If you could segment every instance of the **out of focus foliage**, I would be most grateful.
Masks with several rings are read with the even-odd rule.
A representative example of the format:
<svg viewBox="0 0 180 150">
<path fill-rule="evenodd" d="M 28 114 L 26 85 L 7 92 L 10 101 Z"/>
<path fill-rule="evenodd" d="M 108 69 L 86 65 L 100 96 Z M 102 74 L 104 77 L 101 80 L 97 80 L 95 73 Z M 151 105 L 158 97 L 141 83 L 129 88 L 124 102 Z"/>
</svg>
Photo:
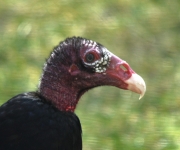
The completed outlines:
<svg viewBox="0 0 180 150">
<path fill-rule="evenodd" d="M 49 1 L 37 0 L 26 1 L 20 0 L 8 0 L 0 2 L 0 105 L 16 94 L 24 92 L 37 90 L 38 82 L 44 61 L 48 56 L 52 48 L 67 37 L 74 36 L 82 36 L 99 42 L 105 46 L 111 51 L 129 63 L 133 69 L 145 79 L 147 86 L 147 92 L 142 100 L 138 101 L 138 95 L 127 91 L 120 90 L 114 87 L 100 87 L 90 91 L 84 95 L 78 105 L 76 112 L 81 121 L 83 130 L 83 144 L 84 150 L 150 150 L 169 150 L 180 149 L 180 1 L 176 0 L 171 1 L 169 0 L 138 0 L 134 1 L 130 0 L 113 0 L 109 1 L 105 0 L 92 1 L 78 0 L 58 0 L 60 1 L 53 0 Z"/>
</svg>

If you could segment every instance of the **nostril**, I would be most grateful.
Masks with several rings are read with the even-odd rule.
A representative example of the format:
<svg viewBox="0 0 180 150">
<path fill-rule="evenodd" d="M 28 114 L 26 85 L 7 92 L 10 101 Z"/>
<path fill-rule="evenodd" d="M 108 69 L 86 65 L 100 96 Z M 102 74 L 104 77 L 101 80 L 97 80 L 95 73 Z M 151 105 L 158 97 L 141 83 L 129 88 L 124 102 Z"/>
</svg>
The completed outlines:
<svg viewBox="0 0 180 150">
<path fill-rule="evenodd" d="M 120 68 L 125 72 L 128 71 L 128 66 L 125 64 L 120 64 Z"/>
</svg>

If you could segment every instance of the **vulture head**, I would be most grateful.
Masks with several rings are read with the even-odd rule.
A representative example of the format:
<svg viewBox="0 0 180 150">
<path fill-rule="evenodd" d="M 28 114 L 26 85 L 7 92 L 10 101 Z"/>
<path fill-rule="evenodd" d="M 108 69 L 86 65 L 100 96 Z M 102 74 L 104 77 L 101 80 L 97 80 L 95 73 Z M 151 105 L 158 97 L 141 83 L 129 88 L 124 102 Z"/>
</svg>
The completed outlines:
<svg viewBox="0 0 180 150">
<path fill-rule="evenodd" d="M 137 74 L 131 68 L 128 63 L 115 55 L 102 45 L 94 41 L 79 37 L 71 37 L 73 38 L 68 38 L 55 47 L 50 56 L 45 64 L 39 86 L 39 93 L 43 96 L 49 101 L 53 103 L 59 110 L 66 111 L 74 111 L 76 105 L 80 98 L 86 91 L 95 87 L 104 85 L 115 86 L 121 89 L 130 90 L 139 94 L 141 99 L 146 91 L 146 86 L 144 80 Z"/>
</svg>

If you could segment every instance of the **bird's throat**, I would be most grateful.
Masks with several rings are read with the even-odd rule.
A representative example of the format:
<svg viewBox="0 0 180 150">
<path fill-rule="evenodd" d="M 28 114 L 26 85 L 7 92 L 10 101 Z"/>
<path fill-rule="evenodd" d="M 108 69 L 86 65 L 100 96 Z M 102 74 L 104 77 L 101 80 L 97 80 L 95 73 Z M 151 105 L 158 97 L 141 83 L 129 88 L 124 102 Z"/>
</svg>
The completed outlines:
<svg viewBox="0 0 180 150">
<path fill-rule="evenodd" d="M 44 72 L 44 73 L 42 76 L 39 87 L 39 92 L 46 100 L 51 102 L 55 107 L 62 111 L 69 111 L 74 112 L 74 111 L 79 100 L 82 95 L 85 91 L 81 91 L 81 90 L 72 86 L 72 81 L 65 79 L 62 75 L 61 77 L 57 76 L 54 75 L 52 71 L 52 74 L 48 72 Z M 49 75 L 50 74 L 52 75 Z"/>
<path fill-rule="evenodd" d="M 40 88 L 40 94 L 44 97 L 45 97 L 46 100 L 51 102 L 55 107 L 62 111 L 69 111 L 73 112 L 74 111 L 79 100 L 80 96 L 79 96 L 77 91 L 73 91 L 69 89 L 67 89 L 63 87 L 63 88 L 56 86 L 42 84 Z"/>
</svg>

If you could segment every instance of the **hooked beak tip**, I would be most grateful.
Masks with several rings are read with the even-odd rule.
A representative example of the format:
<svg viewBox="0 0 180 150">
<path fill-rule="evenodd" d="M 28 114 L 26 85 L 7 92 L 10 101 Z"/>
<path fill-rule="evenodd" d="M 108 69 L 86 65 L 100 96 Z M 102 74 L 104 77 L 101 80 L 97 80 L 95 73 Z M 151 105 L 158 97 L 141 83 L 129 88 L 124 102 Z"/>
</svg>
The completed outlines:
<svg viewBox="0 0 180 150">
<path fill-rule="evenodd" d="M 144 95 L 146 91 L 146 86 L 145 82 L 142 77 L 135 73 L 133 73 L 131 77 L 127 80 L 125 81 L 128 85 L 127 89 L 139 94 L 140 94 L 139 100 L 140 99 L 144 96 Z"/>
</svg>

